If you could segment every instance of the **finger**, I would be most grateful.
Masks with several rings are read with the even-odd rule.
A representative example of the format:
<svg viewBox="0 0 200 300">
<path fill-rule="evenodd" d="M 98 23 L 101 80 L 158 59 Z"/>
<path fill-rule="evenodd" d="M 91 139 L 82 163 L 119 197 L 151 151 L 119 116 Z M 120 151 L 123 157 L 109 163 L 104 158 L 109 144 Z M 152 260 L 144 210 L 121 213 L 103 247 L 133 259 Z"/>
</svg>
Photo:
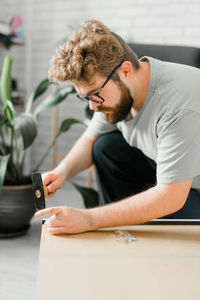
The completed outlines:
<svg viewBox="0 0 200 300">
<path fill-rule="evenodd" d="M 57 227 L 55 228 L 47 228 L 48 232 L 52 234 L 60 234 L 65 233 L 65 230 L 67 230 L 63 227 Z"/>
<path fill-rule="evenodd" d="M 59 218 L 55 215 L 52 215 L 52 216 L 48 218 L 46 222 L 46 226 L 49 228 L 53 228 L 62 227 L 63 225 L 63 221 L 58 219 Z"/>
<path fill-rule="evenodd" d="M 51 183 L 48 185 L 48 191 L 51 192 L 56 192 L 56 190 L 60 187 L 59 180 L 57 179 L 55 180 Z"/>
<path fill-rule="evenodd" d="M 52 192 L 49 192 L 49 193 L 45 195 L 45 199 L 48 199 L 52 197 L 56 192 L 56 191 Z"/>
<path fill-rule="evenodd" d="M 35 213 L 35 217 L 39 217 L 43 216 L 54 215 L 52 214 L 56 215 L 60 214 L 62 212 L 62 208 L 58 207 L 50 207 L 52 208 L 47 208 L 39 211 Z"/>
<path fill-rule="evenodd" d="M 47 186 L 43 186 L 43 187 L 45 198 L 48 196 L 49 192 L 48 187 Z"/>
<path fill-rule="evenodd" d="M 57 178 L 57 177 L 54 173 L 50 172 L 45 172 L 47 173 L 43 173 L 42 176 L 43 186 L 46 186 L 48 191 L 48 193 L 56 192 L 57 189 L 61 186 L 59 178 Z"/>
<path fill-rule="evenodd" d="M 47 185 L 46 186 L 48 185 L 55 180 L 55 175 L 51 172 L 48 172 L 41 174 L 43 183 L 43 185 Z"/>
</svg>

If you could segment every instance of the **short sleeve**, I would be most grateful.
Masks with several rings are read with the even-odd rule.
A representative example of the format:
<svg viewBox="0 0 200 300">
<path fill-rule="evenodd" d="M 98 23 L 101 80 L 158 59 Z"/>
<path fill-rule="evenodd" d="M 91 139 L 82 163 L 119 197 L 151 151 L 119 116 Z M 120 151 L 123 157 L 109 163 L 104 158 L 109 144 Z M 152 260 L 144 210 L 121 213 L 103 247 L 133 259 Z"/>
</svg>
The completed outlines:
<svg viewBox="0 0 200 300">
<path fill-rule="evenodd" d="M 86 130 L 86 133 L 90 136 L 94 137 L 98 137 L 103 134 L 113 131 L 117 130 L 117 126 L 115 124 L 111 124 L 106 121 L 104 114 L 99 112 L 95 112 L 92 119 L 89 124 Z"/>
<path fill-rule="evenodd" d="M 197 112 L 188 109 L 186 110 L 182 110 L 177 112 L 172 115 L 166 117 L 158 123 L 157 128 L 157 145 L 158 149 L 157 162 L 157 183 L 170 183 L 182 181 L 196 176 L 200 175 L 200 114 Z"/>
</svg>

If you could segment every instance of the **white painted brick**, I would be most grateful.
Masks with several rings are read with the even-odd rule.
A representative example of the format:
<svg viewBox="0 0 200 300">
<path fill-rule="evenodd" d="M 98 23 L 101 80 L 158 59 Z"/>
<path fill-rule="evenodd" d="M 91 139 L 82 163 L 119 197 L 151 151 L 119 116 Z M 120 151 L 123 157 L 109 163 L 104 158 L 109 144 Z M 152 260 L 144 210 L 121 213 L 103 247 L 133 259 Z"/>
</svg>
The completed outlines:
<svg viewBox="0 0 200 300">
<path fill-rule="evenodd" d="M 192 16 L 193 18 L 195 14 L 196 17 L 196 15 L 200 16 L 200 2 L 199 0 L 198 4 L 193 4 L 192 6 L 188 6 L 187 13 L 187 14 Z"/>
<path fill-rule="evenodd" d="M 174 0 L 138 0 L 137 4 L 139 5 L 137 6 L 141 5 L 150 6 L 154 5 L 155 6 L 159 6 L 167 4 L 169 4 L 173 3 Z"/>
<path fill-rule="evenodd" d="M 200 41 L 200 27 L 189 27 L 191 28 L 186 28 L 184 31 L 184 33 L 187 37 L 187 35 L 191 37 L 194 37 L 199 38 Z"/>
<path fill-rule="evenodd" d="M 197 16 L 187 16 L 185 17 L 185 21 L 187 25 L 187 27 L 193 27 L 194 25 L 200 27 L 200 20 L 199 15 L 195 15 Z"/>
<path fill-rule="evenodd" d="M 184 4 L 189 4 L 191 6 L 197 3 L 199 3 L 199 0 L 173 0 L 173 3 L 178 4 L 176 3 L 181 4 L 183 3 Z"/>
<path fill-rule="evenodd" d="M 168 15 L 169 16 L 175 15 L 173 16 L 182 15 L 182 16 L 184 15 L 186 10 L 186 6 L 183 4 L 178 5 L 176 4 L 165 4 L 167 5 L 157 6 L 152 6 L 150 11 L 151 15 L 156 16 L 163 16 L 165 19 Z"/>
</svg>

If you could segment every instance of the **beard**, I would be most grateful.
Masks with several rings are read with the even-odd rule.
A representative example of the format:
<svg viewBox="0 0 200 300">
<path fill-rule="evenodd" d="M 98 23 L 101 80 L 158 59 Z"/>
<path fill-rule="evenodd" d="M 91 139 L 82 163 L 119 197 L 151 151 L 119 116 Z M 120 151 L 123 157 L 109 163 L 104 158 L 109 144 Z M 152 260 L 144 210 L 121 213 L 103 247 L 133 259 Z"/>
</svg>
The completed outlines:
<svg viewBox="0 0 200 300">
<path fill-rule="evenodd" d="M 116 123 L 126 119 L 126 118 L 130 111 L 133 105 L 134 101 L 133 97 L 131 95 L 130 91 L 125 85 L 122 81 L 120 81 L 120 85 L 121 97 L 119 103 L 114 107 L 113 108 L 99 107 L 96 111 L 100 112 L 102 111 L 105 113 L 106 121 L 111 124 L 116 124 Z M 108 111 L 108 113 L 105 112 Z"/>
</svg>

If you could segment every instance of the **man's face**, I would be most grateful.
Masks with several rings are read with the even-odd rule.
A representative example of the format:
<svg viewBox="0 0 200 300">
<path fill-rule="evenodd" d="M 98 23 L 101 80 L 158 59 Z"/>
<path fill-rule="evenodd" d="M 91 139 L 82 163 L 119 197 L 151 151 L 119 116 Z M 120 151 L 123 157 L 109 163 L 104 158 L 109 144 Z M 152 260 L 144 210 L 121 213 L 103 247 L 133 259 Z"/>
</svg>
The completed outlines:
<svg viewBox="0 0 200 300">
<path fill-rule="evenodd" d="M 104 103 L 96 103 L 91 100 L 89 102 L 90 109 L 95 111 L 104 113 L 106 118 L 107 122 L 114 124 L 125 119 L 130 111 L 133 105 L 134 100 L 131 94 L 129 89 L 121 80 L 117 83 L 111 80 L 104 86 L 99 95 L 104 99 Z M 98 84 L 98 82 L 102 82 L 102 78 L 99 78 L 99 76 L 96 76 L 96 84 L 97 88 L 92 89 L 93 92 L 99 90 L 101 83 Z M 91 94 L 88 89 L 83 88 L 79 87 L 79 88 L 75 86 L 78 91 L 82 94 Z M 101 100 L 97 97 L 92 97 L 97 100 Z"/>
<path fill-rule="evenodd" d="M 99 106 L 94 110 L 98 112 L 103 112 L 105 115 L 107 122 L 114 124 L 123 120 L 126 119 L 127 116 L 131 109 L 133 105 L 134 100 L 132 96 L 131 95 L 130 90 L 126 87 L 122 81 L 120 82 L 120 86 L 118 86 L 118 89 L 120 93 L 120 97 L 118 101 L 115 105 L 107 107 L 106 104 L 106 100 L 105 98 L 105 102 Z M 112 93 L 111 95 L 110 99 L 112 97 Z"/>
</svg>

